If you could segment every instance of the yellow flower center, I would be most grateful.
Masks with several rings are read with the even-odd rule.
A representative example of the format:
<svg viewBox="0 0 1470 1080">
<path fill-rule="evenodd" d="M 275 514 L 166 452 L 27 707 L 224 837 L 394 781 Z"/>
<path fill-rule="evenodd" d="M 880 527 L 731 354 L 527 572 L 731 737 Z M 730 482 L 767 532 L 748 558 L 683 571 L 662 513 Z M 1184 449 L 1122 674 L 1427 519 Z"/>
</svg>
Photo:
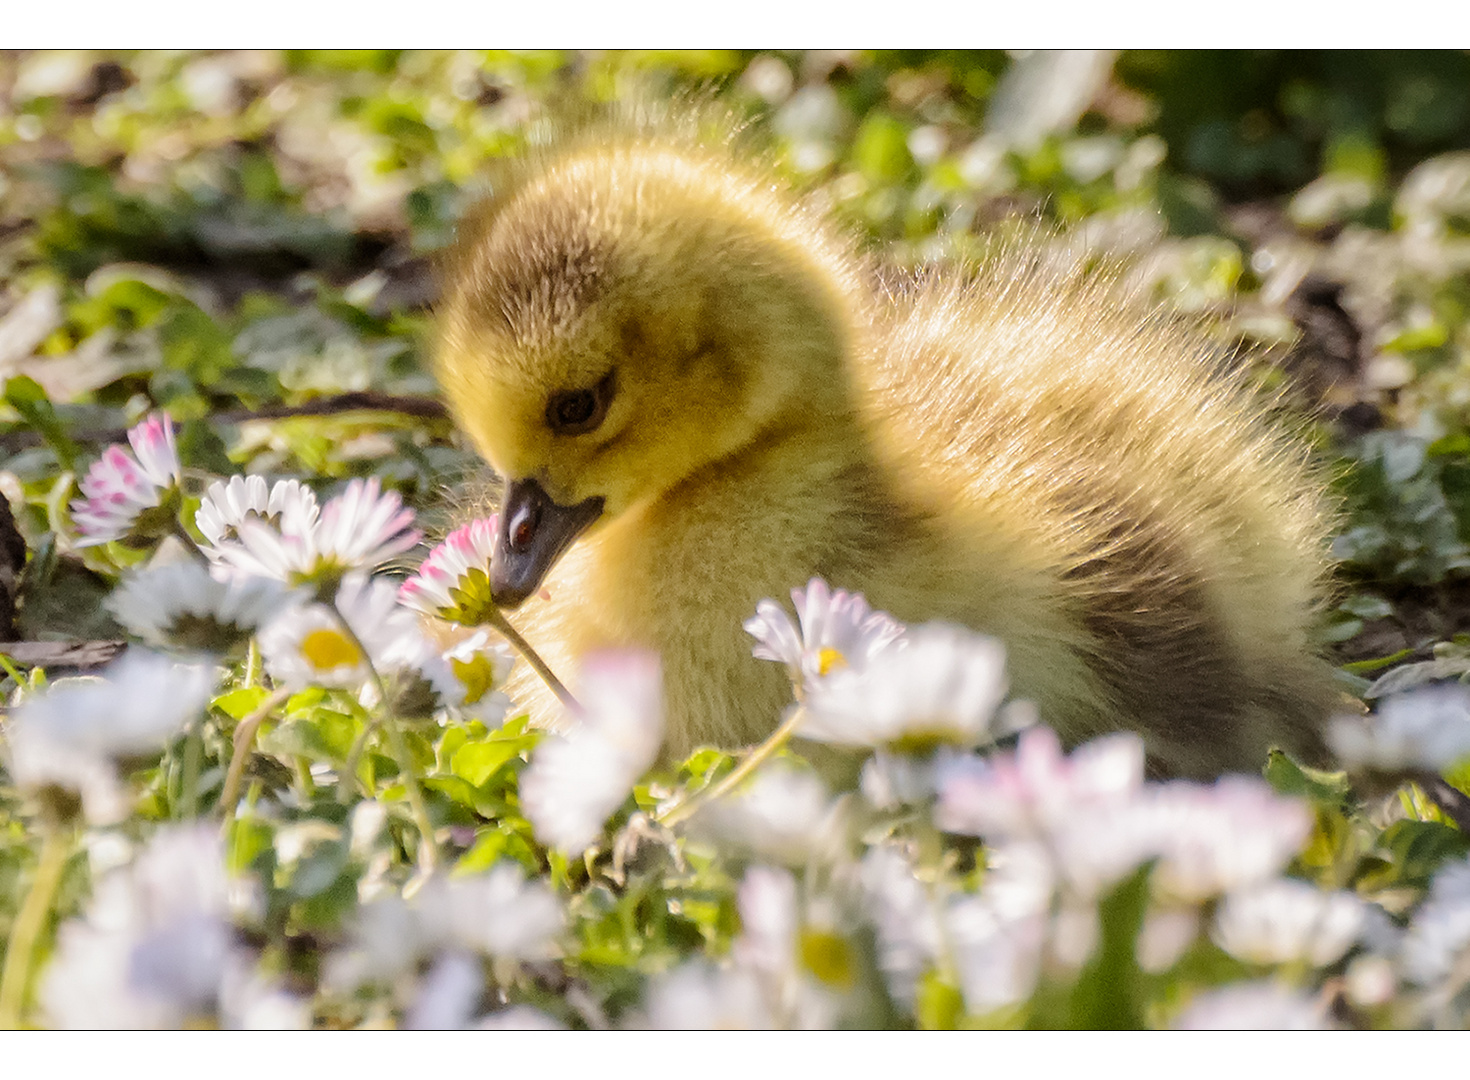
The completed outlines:
<svg viewBox="0 0 1470 1080">
<path fill-rule="evenodd" d="M 848 666 L 845 656 L 838 650 L 829 647 L 818 651 L 818 673 L 823 676 L 838 668 Z"/>
<path fill-rule="evenodd" d="M 330 671 L 343 666 L 354 665 L 361 662 L 362 654 L 355 644 L 337 629 L 321 628 L 312 631 L 303 638 L 300 647 L 301 654 L 313 668 L 319 671 Z"/>
<path fill-rule="evenodd" d="M 826 985 L 842 989 L 852 987 L 854 980 L 853 959 L 847 941 L 833 933 L 807 929 L 801 932 L 799 938 L 799 950 L 802 964 L 813 976 Z"/>
<path fill-rule="evenodd" d="M 479 702 L 484 695 L 494 688 L 494 669 L 489 657 L 483 653 L 477 653 L 470 660 L 450 659 L 451 668 L 457 680 L 464 688 L 464 705 L 473 705 Z"/>
</svg>

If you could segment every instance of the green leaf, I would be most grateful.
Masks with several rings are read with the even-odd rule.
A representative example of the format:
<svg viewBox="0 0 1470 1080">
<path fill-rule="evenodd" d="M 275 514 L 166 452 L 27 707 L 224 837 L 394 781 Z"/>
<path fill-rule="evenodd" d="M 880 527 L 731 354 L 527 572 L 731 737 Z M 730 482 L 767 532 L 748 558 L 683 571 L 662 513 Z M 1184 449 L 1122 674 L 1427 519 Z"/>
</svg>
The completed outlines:
<svg viewBox="0 0 1470 1080">
<path fill-rule="evenodd" d="M 79 449 L 67 434 L 45 390 L 30 376 L 18 375 L 6 380 L 4 394 L 6 402 L 20 414 L 23 420 L 37 431 L 56 455 L 63 469 L 67 471 L 75 471 Z"/>
<path fill-rule="evenodd" d="M 517 741 L 467 743 L 454 752 L 451 761 L 451 771 L 476 788 L 481 787 L 507 763 L 518 756 L 522 748 Z"/>
<path fill-rule="evenodd" d="M 480 829 L 473 844 L 456 862 L 453 872 L 454 876 L 482 873 L 504 858 L 513 859 L 529 871 L 535 873 L 540 871 L 541 863 L 535 849 L 515 823 L 503 821 Z"/>
<path fill-rule="evenodd" d="M 349 845 L 344 841 L 327 841 L 316 844 L 298 860 L 293 869 L 288 887 L 290 894 L 298 898 L 309 898 L 320 894 L 333 886 L 341 876 L 349 861 Z"/>
<path fill-rule="evenodd" d="M 318 709 L 308 718 L 291 718 L 282 723 L 260 741 L 262 751 L 281 757 L 303 756 L 311 760 L 340 764 L 344 762 L 360 730 L 360 725 L 354 717 L 326 709 Z"/>
<path fill-rule="evenodd" d="M 219 709 L 236 721 L 242 720 L 256 710 L 268 695 L 268 691 L 261 687 L 241 687 L 227 692 L 215 698 L 212 703 L 213 707 Z"/>
<path fill-rule="evenodd" d="M 1321 771 L 1300 765 L 1279 749 L 1272 747 L 1262 774 L 1278 793 L 1294 796 L 1303 796 L 1316 803 L 1341 811 L 1351 807 L 1353 800 L 1351 786 L 1345 773 Z"/>
</svg>

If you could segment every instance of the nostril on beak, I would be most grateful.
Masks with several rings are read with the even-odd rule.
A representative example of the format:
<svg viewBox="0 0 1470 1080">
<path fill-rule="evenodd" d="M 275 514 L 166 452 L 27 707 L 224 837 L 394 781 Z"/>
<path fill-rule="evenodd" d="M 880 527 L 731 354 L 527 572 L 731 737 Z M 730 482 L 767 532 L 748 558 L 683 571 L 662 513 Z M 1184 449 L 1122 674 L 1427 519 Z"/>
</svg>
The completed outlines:
<svg viewBox="0 0 1470 1080">
<path fill-rule="evenodd" d="M 525 549 L 534 538 L 539 524 L 540 508 L 535 501 L 525 501 L 515 508 L 507 533 L 510 548 L 517 551 Z"/>
</svg>

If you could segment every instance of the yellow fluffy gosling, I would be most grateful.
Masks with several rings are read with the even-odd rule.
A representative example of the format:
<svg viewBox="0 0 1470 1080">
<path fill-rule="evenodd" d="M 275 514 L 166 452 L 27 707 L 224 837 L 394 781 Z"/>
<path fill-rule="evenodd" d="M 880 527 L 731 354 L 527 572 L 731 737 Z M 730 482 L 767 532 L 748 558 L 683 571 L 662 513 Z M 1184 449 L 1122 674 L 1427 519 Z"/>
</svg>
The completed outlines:
<svg viewBox="0 0 1470 1080">
<path fill-rule="evenodd" d="M 1186 776 L 1260 767 L 1271 743 L 1310 755 L 1334 691 L 1308 635 L 1325 569 L 1324 515 L 1304 446 L 1274 429 L 1198 328 L 1138 304 L 1101 276 L 1051 270 L 1017 250 L 961 275 L 936 272 L 883 288 L 837 231 L 764 173 L 739 165 L 728 151 L 629 133 L 582 141 L 528 163 L 466 221 L 448 269 L 437 356 L 441 383 L 459 422 L 507 485 L 492 579 L 496 597 L 555 670 L 572 670 L 582 653 L 608 646 L 645 646 L 662 654 L 668 712 L 666 750 L 677 756 L 704 742 L 733 749 L 769 734 L 792 695 L 782 666 L 755 660 L 741 624 L 762 597 L 782 598 L 816 574 L 908 622 L 949 619 L 1005 641 L 1013 695 L 1034 700 L 1043 718 L 1072 742 L 1117 727 L 1144 732 L 1154 768 Z M 515 688 L 538 722 L 556 724 L 557 704 L 534 678 Z"/>
</svg>

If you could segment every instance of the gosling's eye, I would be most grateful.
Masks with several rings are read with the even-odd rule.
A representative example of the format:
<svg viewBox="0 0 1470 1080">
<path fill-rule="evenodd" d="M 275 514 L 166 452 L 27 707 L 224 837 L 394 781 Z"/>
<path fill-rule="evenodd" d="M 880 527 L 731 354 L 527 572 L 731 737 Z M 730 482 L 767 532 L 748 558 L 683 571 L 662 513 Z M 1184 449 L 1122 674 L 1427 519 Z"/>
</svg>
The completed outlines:
<svg viewBox="0 0 1470 1080">
<path fill-rule="evenodd" d="M 546 411 L 546 422 L 553 431 L 562 434 L 582 434 L 593 430 L 600 425 L 604 418 L 614 390 L 614 373 L 610 371 L 594 388 L 562 391 L 550 396 Z"/>
</svg>

